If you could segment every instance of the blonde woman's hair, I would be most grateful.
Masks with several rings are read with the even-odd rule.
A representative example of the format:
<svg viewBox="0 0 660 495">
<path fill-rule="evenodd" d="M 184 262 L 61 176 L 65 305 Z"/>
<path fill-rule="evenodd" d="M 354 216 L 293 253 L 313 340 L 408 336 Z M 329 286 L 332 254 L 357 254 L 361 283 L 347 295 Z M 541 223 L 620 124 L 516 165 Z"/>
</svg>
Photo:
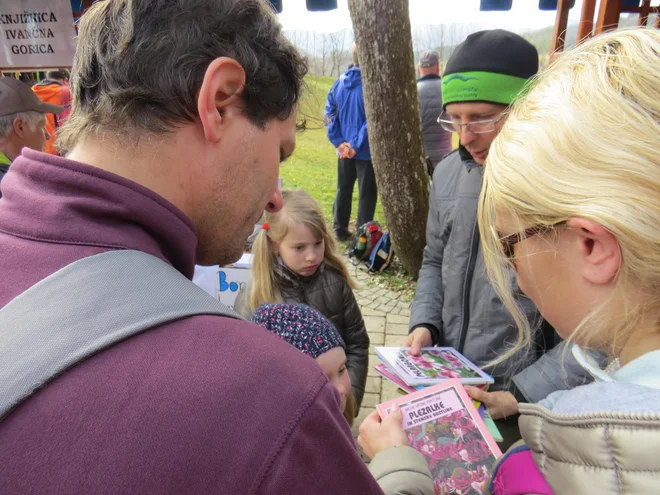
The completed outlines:
<svg viewBox="0 0 660 495">
<path fill-rule="evenodd" d="M 306 192 L 302 190 L 282 190 L 284 204 L 283 209 L 276 213 L 266 213 L 264 219 L 268 226 L 268 230 L 262 229 L 258 234 L 253 245 L 253 276 L 249 294 L 249 305 L 251 311 L 255 311 L 261 303 L 277 303 L 283 301 L 277 278 L 278 258 L 273 248 L 281 243 L 290 228 L 296 225 L 303 224 L 310 230 L 317 239 L 323 239 L 325 246 L 324 260 L 327 269 L 333 270 L 339 274 L 352 289 L 357 288 L 339 254 L 337 244 L 326 223 L 321 207 L 317 201 Z"/>
<path fill-rule="evenodd" d="M 514 107 L 503 129 L 493 143 L 485 167 L 478 215 L 486 265 L 492 281 L 517 324 L 519 332 L 515 348 L 494 362 L 502 362 L 518 350 L 529 346 L 531 339 L 530 325 L 513 298 L 511 265 L 504 255 L 495 224 L 496 215 L 502 215 L 521 231 L 534 226 L 552 226 L 575 217 L 590 219 L 612 233 L 619 242 L 623 261 L 617 274 L 611 298 L 592 312 L 572 333 L 571 340 L 579 334 L 580 343 L 585 345 L 603 329 L 617 338 L 608 342 L 610 352 L 617 348 L 617 340 L 629 334 L 646 314 L 657 309 L 660 292 L 660 30 L 636 29 L 607 34 L 588 41 L 564 55 L 541 74 L 526 97 Z M 550 229 L 548 236 L 556 236 L 560 230 Z"/>
</svg>

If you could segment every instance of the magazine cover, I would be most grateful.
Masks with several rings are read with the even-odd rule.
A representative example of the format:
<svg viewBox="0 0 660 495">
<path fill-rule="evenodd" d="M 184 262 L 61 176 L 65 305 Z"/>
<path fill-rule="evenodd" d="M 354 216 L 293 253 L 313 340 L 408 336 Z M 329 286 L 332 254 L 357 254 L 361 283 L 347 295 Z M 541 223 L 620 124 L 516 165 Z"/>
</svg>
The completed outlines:
<svg viewBox="0 0 660 495">
<path fill-rule="evenodd" d="M 378 405 L 377 409 L 382 418 L 386 417 L 395 403 L 400 407 L 403 417 L 403 427 L 407 434 L 411 446 L 417 450 L 424 456 L 433 475 L 436 495 L 446 494 L 481 495 L 486 487 L 495 461 L 501 456 L 501 452 L 472 404 L 472 400 L 457 379 L 452 379 L 432 387 Z"/>
<path fill-rule="evenodd" d="M 494 379 L 484 372 L 453 348 L 449 347 L 423 347 L 420 356 L 413 356 L 409 351 L 410 347 L 388 347 L 376 346 L 375 350 L 380 359 L 408 385 L 429 385 L 436 384 L 449 379 L 458 379 L 464 384 L 476 385 L 494 383 Z"/>
</svg>

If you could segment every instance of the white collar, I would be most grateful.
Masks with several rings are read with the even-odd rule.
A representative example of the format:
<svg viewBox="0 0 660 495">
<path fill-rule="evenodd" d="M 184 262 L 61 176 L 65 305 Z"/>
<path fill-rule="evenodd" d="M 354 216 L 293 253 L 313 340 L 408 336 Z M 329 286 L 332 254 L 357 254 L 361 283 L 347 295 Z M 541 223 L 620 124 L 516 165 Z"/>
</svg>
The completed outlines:
<svg viewBox="0 0 660 495">
<path fill-rule="evenodd" d="M 604 381 L 609 382 L 614 381 L 631 383 L 657 389 L 660 389 L 660 350 L 651 351 L 646 353 L 623 366 L 620 365 L 618 358 L 611 362 L 606 369 L 601 369 L 595 359 L 577 345 L 574 345 L 572 349 L 573 355 L 580 365 L 592 375 L 596 381 Z"/>
<path fill-rule="evenodd" d="M 596 381 L 614 381 L 613 374 L 618 370 L 620 366 L 618 358 L 611 362 L 606 369 L 602 369 L 596 360 L 586 352 L 579 345 L 572 345 L 572 354 L 577 361 L 585 370 L 589 372 Z"/>
</svg>

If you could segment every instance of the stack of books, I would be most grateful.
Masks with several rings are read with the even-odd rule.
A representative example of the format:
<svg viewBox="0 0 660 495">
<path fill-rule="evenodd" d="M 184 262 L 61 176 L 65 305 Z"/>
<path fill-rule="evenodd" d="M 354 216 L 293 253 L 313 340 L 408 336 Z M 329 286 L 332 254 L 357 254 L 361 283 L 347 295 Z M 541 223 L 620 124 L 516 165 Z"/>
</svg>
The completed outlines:
<svg viewBox="0 0 660 495">
<path fill-rule="evenodd" d="M 419 356 L 411 355 L 409 347 L 376 347 L 375 350 L 378 356 L 390 371 L 398 380 L 394 382 L 398 385 L 405 384 L 407 388 L 415 388 L 421 386 L 434 385 L 449 379 L 458 379 L 462 384 L 479 385 L 488 385 L 494 383 L 493 377 L 485 373 L 452 347 L 432 347 L 422 348 Z M 376 370 L 381 372 L 382 367 Z"/>
<path fill-rule="evenodd" d="M 376 353 L 383 362 L 373 366 L 378 373 L 398 386 L 401 397 L 378 405 L 377 409 L 382 418 L 387 417 L 393 404 L 399 405 L 403 415 L 403 425 L 412 447 L 416 449 L 426 458 L 435 481 L 436 493 L 479 494 L 489 479 L 492 467 L 501 453 L 495 442 L 503 439 L 484 405 L 471 399 L 462 384 L 469 384 L 484 388 L 495 382 L 492 377 L 480 369 L 453 348 L 445 347 L 423 348 L 419 356 L 412 355 L 407 347 L 376 347 Z"/>
</svg>

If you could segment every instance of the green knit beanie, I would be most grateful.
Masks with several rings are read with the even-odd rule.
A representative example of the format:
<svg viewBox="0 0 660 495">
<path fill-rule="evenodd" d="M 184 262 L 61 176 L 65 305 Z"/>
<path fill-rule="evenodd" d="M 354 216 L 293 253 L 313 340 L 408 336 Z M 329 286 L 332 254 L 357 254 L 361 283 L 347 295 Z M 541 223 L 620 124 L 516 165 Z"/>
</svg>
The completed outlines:
<svg viewBox="0 0 660 495">
<path fill-rule="evenodd" d="M 533 45 L 517 34 L 500 29 L 483 31 L 472 34 L 456 48 L 448 62 L 442 79 L 443 107 L 450 103 L 465 102 L 487 102 L 508 105 L 520 94 L 529 79 L 537 73 L 539 63 L 537 50 Z"/>
</svg>

